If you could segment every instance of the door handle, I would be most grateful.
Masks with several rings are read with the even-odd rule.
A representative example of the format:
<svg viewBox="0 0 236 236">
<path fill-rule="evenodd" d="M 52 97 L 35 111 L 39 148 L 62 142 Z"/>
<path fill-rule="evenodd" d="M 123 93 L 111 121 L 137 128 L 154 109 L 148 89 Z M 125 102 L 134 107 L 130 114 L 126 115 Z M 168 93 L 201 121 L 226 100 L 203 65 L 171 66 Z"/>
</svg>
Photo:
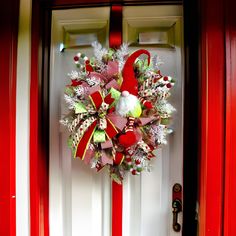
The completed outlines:
<svg viewBox="0 0 236 236">
<path fill-rule="evenodd" d="M 173 224 L 172 226 L 174 231 L 176 232 L 180 232 L 181 228 L 181 226 L 178 222 L 178 215 L 182 210 L 182 186 L 180 184 L 176 183 L 173 187 L 173 194 L 172 206 L 173 220 Z"/>
<path fill-rule="evenodd" d="M 178 215 L 180 211 L 181 213 L 182 209 L 182 204 L 180 200 L 179 199 L 175 199 L 177 200 L 174 200 L 172 204 L 173 212 L 173 229 L 175 232 L 179 232 L 181 230 L 181 226 L 178 222 Z"/>
</svg>

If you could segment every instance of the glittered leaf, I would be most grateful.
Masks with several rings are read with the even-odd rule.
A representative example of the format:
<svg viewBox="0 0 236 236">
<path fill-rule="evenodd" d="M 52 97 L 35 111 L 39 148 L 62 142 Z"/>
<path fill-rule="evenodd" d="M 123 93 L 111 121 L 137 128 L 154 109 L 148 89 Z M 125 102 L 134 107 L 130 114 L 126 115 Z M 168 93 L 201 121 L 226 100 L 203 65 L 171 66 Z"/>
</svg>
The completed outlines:
<svg viewBox="0 0 236 236">
<path fill-rule="evenodd" d="M 161 124 L 164 125 L 168 125 L 169 123 L 169 119 L 167 118 L 161 118 Z"/>
<path fill-rule="evenodd" d="M 119 100 L 121 93 L 117 90 L 113 88 L 110 89 L 111 97 L 115 99 L 115 101 L 114 101 L 112 105 L 111 103 L 111 106 Z"/>
<path fill-rule="evenodd" d="M 67 86 L 66 88 L 65 86 L 65 89 L 64 93 L 70 96 L 74 94 L 74 91 L 72 87 L 71 86 Z"/>
<path fill-rule="evenodd" d="M 67 144 L 69 148 L 72 148 L 73 140 L 71 136 L 70 136 L 67 141 Z"/>
<path fill-rule="evenodd" d="M 77 104 L 76 102 L 74 106 L 75 112 L 76 114 L 83 113 L 87 112 L 87 110 L 84 104 L 83 104 L 79 102 L 77 102 Z"/>
<path fill-rule="evenodd" d="M 93 141 L 96 143 L 101 143 L 106 141 L 106 135 L 104 130 L 96 130 L 94 133 L 93 137 Z"/>
</svg>

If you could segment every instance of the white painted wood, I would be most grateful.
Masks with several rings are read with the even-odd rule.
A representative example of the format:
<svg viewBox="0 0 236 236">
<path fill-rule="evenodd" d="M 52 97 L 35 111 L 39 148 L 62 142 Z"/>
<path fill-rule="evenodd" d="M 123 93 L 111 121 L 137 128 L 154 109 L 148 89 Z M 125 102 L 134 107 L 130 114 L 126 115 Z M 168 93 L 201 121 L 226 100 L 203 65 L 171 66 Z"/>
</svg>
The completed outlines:
<svg viewBox="0 0 236 236">
<path fill-rule="evenodd" d="M 60 52 L 60 45 L 63 41 L 64 29 L 68 30 L 76 27 L 79 29 L 84 28 L 86 21 L 95 28 L 105 24 L 108 28 L 109 8 L 97 8 L 81 9 L 66 11 L 53 11 L 52 31 L 50 89 L 50 236 L 71 236 L 84 235 L 88 236 L 93 235 L 110 236 L 110 182 L 107 177 L 107 173 L 95 173 L 79 159 L 72 159 L 70 151 L 67 146 L 66 141 L 68 137 L 68 133 L 65 128 L 60 126 L 59 121 L 63 114 L 66 114 L 65 104 L 63 98 L 63 93 L 65 85 L 71 82 L 67 74 L 76 68 L 72 59 L 79 49 L 67 49 L 63 52 Z M 80 49 L 80 52 L 85 52 L 89 56 L 92 52 L 91 47 Z"/>
<path fill-rule="evenodd" d="M 71 10 L 53 11 L 51 58 L 50 93 L 50 236 L 76 236 L 82 235 L 111 236 L 111 230 L 111 202 L 110 183 L 107 172 L 95 173 L 87 166 L 79 160 L 73 160 L 66 144 L 68 134 L 58 122 L 62 114 L 66 114 L 65 105 L 62 98 L 64 86 L 68 83 L 67 73 L 74 69 L 73 57 L 77 50 L 67 49 L 62 54 L 59 50 L 60 43 L 63 42 L 63 29 L 73 29 L 86 27 L 86 20 L 90 26 L 98 19 L 97 27 L 101 27 L 101 22 L 108 22 L 109 16 L 109 8 L 87 8 Z M 150 6 L 148 7 L 124 7 L 123 18 L 123 39 L 129 43 L 128 25 L 134 27 L 174 27 L 174 47 L 156 48 L 151 46 L 147 49 L 158 54 L 165 63 L 161 68 L 162 73 L 170 75 L 177 79 L 171 98 L 172 103 L 177 109 L 174 119 L 173 129 L 174 133 L 169 136 L 169 144 L 162 149 L 157 151 L 158 158 L 152 161 L 153 169 L 152 173 L 144 173 L 140 176 L 127 175 L 123 186 L 123 236 L 178 236 L 182 233 L 174 233 L 172 229 L 172 210 L 171 206 L 172 186 L 177 182 L 182 184 L 183 152 L 183 70 L 182 13 L 182 8 L 178 6 Z M 80 49 L 88 55 L 92 54 L 91 47 Z M 131 46 L 131 50 L 138 49 Z"/>
<path fill-rule="evenodd" d="M 29 115 L 30 83 L 30 62 L 31 18 L 31 0 L 20 0 L 19 23 L 18 39 L 17 58 L 17 76 L 16 99 L 16 196 L 11 196 L 16 198 L 16 236 L 30 236 L 30 222 L 29 211 L 30 207 L 29 205 L 30 201 L 29 190 Z"/>
</svg>

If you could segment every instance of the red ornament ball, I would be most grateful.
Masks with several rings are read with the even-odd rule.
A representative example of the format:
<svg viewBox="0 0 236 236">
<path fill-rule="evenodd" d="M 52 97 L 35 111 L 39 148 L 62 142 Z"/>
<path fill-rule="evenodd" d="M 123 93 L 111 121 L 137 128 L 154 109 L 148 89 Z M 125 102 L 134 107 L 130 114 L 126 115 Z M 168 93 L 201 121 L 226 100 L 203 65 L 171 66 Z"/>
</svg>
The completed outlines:
<svg viewBox="0 0 236 236">
<path fill-rule="evenodd" d="M 127 148 L 135 144 L 137 140 L 136 141 L 136 137 L 133 131 L 129 131 L 124 134 L 120 135 L 119 139 L 118 137 L 119 142 L 123 147 Z"/>
<path fill-rule="evenodd" d="M 150 101 L 146 101 L 144 104 L 144 106 L 148 109 L 152 109 L 153 107 L 152 103 Z"/>
<path fill-rule="evenodd" d="M 138 165 L 142 162 L 141 161 L 137 159 L 136 161 L 135 159 L 135 164 Z"/>
<path fill-rule="evenodd" d="M 74 61 L 79 61 L 79 57 L 78 56 L 74 56 Z"/>
</svg>

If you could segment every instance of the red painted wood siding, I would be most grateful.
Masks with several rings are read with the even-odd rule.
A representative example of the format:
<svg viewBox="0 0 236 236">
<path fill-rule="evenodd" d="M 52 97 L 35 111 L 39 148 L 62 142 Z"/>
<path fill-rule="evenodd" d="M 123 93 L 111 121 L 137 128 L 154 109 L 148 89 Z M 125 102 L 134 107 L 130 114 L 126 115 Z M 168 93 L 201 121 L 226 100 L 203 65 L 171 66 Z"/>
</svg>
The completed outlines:
<svg viewBox="0 0 236 236">
<path fill-rule="evenodd" d="M 1 2 L 0 26 L 1 32 L 0 43 L 1 47 L 0 60 L 0 97 L 1 95 L 0 104 L 1 111 L 0 120 L 0 235 L 5 236 L 12 236 L 16 235 L 16 219 L 15 197 L 16 193 L 15 186 L 15 138 L 16 98 L 16 74 L 17 52 L 17 44 L 19 0 L 10 0 Z"/>
</svg>

